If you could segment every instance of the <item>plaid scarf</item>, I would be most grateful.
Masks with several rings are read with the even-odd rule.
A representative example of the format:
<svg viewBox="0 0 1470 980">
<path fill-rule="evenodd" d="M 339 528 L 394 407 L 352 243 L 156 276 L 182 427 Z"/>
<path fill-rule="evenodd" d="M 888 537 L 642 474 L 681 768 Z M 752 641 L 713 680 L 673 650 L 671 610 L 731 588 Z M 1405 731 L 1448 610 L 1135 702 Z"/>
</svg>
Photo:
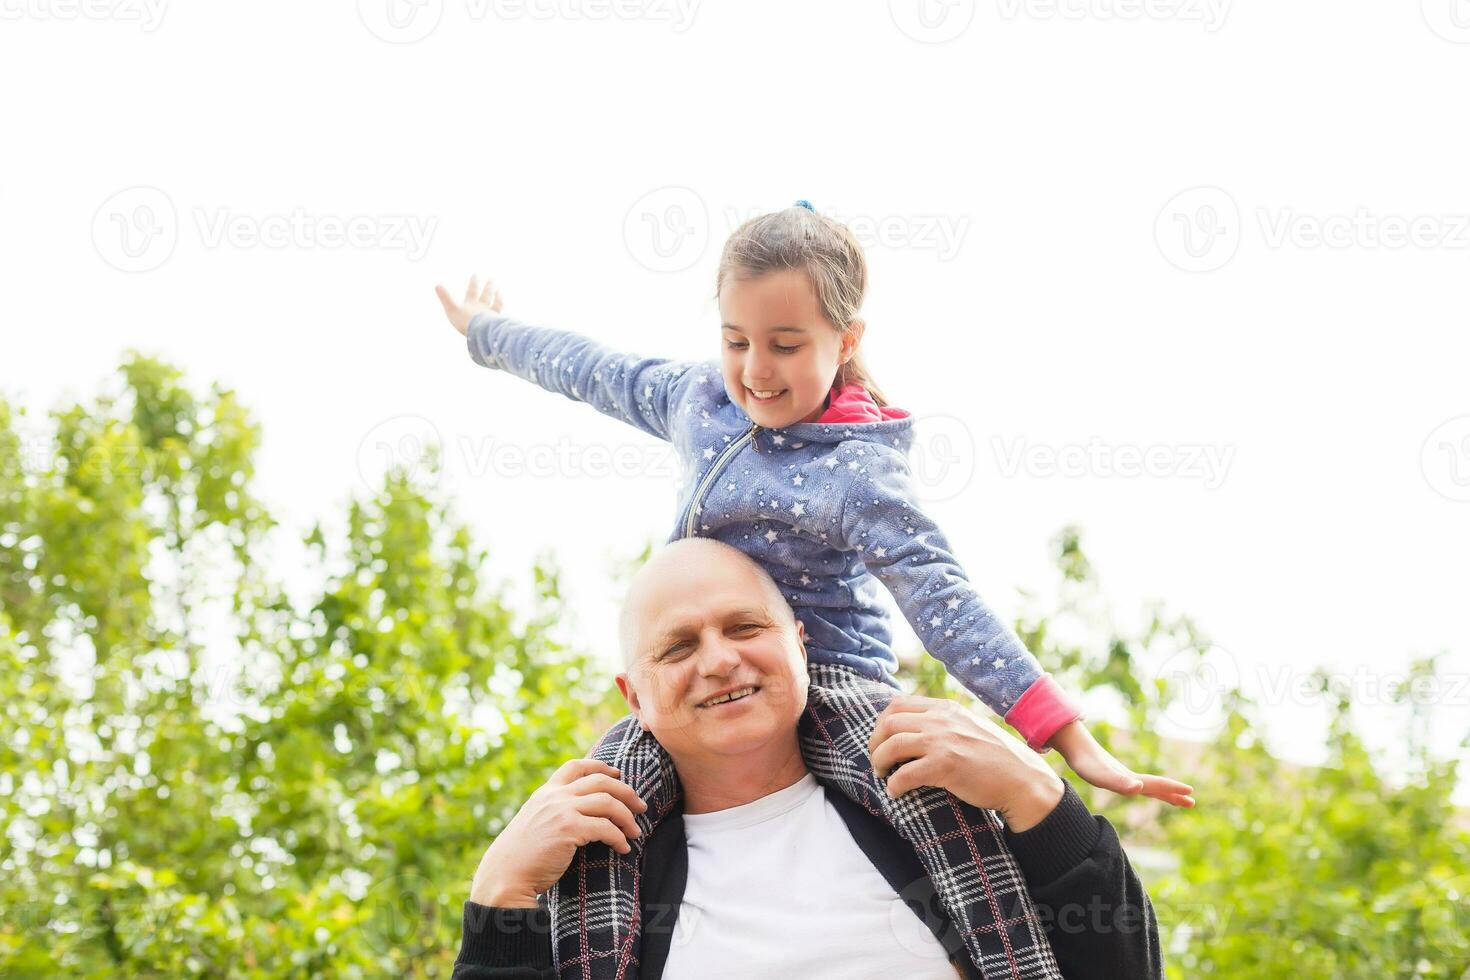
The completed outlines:
<svg viewBox="0 0 1470 980">
<path fill-rule="evenodd" d="M 987 978 L 1060 980 L 1061 975 L 1022 875 L 1003 837 L 1003 823 L 996 812 L 973 807 L 941 789 L 926 786 L 891 800 L 872 768 L 866 744 L 894 689 L 835 665 L 811 665 L 807 707 L 798 725 L 800 747 L 808 767 L 818 779 L 893 826 L 915 850 L 929 879 L 917 885 L 934 889 L 926 897 L 942 911 L 956 931 L 972 964 Z M 590 755 L 620 769 L 623 777 L 650 806 L 637 819 L 643 832 L 626 856 L 599 842 L 579 848 L 568 870 L 548 894 L 554 957 L 561 980 L 633 980 L 640 975 L 640 891 L 644 845 L 659 823 L 681 803 L 681 789 L 670 758 L 630 715 L 602 737 Z"/>
</svg>

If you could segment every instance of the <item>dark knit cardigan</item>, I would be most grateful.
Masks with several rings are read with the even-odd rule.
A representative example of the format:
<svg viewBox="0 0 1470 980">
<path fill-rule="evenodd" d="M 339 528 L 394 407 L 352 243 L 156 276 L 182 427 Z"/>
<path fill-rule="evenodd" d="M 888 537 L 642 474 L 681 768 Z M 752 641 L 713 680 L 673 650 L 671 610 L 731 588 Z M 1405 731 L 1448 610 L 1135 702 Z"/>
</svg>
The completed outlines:
<svg viewBox="0 0 1470 980">
<path fill-rule="evenodd" d="M 1021 869 L 1064 977 L 1128 980 L 1163 977 L 1157 924 L 1151 903 L 1107 818 L 1091 814 L 1068 782 L 1061 802 L 1041 823 L 1022 833 L 1005 832 L 1006 840 Z M 454 980 L 558 980 L 553 964 L 549 916 L 546 909 L 496 909 L 465 902 L 461 950 L 453 972 Z M 925 876 L 913 850 L 890 825 L 824 784 L 825 794 L 843 818 L 859 847 L 950 953 L 952 961 L 969 977 L 976 975 L 931 889 L 922 888 Z M 662 975 L 686 882 L 687 852 L 681 813 L 673 813 L 651 839 L 642 894 L 643 950 L 642 976 L 651 980 Z"/>
</svg>

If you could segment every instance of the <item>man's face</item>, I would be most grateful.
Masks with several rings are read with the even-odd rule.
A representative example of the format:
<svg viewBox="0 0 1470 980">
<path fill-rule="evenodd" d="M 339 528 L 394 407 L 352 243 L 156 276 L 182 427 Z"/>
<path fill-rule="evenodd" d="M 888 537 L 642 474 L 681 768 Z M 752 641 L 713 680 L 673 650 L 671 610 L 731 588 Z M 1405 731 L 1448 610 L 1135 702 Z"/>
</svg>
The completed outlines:
<svg viewBox="0 0 1470 980">
<path fill-rule="evenodd" d="M 844 336 L 822 316 L 816 294 L 805 272 L 795 269 L 782 269 L 751 279 L 730 279 L 722 286 L 719 300 L 722 323 L 722 372 L 728 396 L 754 421 L 767 428 L 780 428 L 801 421 L 814 421 L 820 417 L 840 363 L 855 346 L 860 334 Z"/>
<path fill-rule="evenodd" d="M 691 549 L 658 567 L 657 574 L 640 583 L 633 615 L 632 664 L 616 681 L 633 712 L 677 763 L 694 764 L 715 757 L 731 757 L 796 743 L 796 724 L 805 707 L 808 681 L 803 629 L 768 583 L 763 583 L 747 563 L 712 549 Z"/>
</svg>

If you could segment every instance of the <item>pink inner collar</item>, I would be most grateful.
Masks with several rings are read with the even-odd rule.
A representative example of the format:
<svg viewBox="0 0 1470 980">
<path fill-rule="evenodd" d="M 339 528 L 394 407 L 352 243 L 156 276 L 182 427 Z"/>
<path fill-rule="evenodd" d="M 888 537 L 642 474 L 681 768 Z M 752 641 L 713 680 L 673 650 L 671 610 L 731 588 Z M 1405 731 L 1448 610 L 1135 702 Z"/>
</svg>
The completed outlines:
<svg viewBox="0 0 1470 980">
<path fill-rule="evenodd" d="M 878 406 L 866 389 L 858 383 L 851 383 L 832 390 L 828 407 L 817 423 L 864 423 L 886 421 L 905 418 L 911 414 L 905 410 L 889 406 Z"/>
</svg>

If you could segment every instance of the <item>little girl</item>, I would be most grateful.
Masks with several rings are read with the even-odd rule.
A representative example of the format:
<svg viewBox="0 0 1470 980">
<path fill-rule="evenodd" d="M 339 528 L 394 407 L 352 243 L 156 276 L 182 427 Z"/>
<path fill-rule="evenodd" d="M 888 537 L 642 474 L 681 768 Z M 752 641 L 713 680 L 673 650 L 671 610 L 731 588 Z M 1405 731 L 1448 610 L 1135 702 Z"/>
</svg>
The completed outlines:
<svg viewBox="0 0 1470 980">
<path fill-rule="evenodd" d="M 863 362 L 860 347 L 866 323 L 858 316 L 868 283 L 865 256 L 850 230 L 799 200 L 794 206 L 744 222 L 724 244 L 715 282 L 723 337 L 719 362 L 683 363 L 616 353 L 578 334 L 526 325 L 503 315 L 498 289 L 471 279 L 464 301 L 456 303 L 441 285 L 436 291 L 452 324 L 467 337 L 469 353 L 482 366 L 505 370 L 673 443 L 692 478 L 670 540 L 697 535 L 716 538 L 748 553 L 773 577 L 806 630 L 809 662 L 843 666 L 893 690 L 896 665 L 888 624 L 873 591 L 874 576 L 887 587 L 927 651 L 1039 752 L 1056 747 L 1077 775 L 1100 788 L 1127 795 L 1143 794 L 1180 806 L 1193 806 L 1192 787 L 1165 777 L 1135 774 L 1095 742 L 1074 703 L 971 586 L 941 531 L 917 504 L 907 461 L 913 422 L 909 412 L 889 404 Z"/>
</svg>

